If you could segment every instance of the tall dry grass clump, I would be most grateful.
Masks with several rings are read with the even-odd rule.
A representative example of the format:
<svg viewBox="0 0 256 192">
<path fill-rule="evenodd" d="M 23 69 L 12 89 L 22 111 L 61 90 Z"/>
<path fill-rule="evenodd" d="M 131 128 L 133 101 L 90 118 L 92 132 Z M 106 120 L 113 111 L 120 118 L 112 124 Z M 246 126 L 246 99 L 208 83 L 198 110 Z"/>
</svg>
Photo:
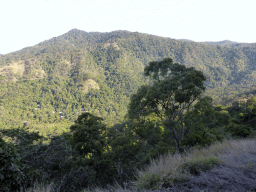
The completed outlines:
<svg viewBox="0 0 256 192">
<path fill-rule="evenodd" d="M 167 188 L 171 188 L 180 184 L 186 182 L 190 180 L 192 176 L 196 176 L 205 171 L 210 170 L 218 165 L 234 165 L 237 167 L 248 167 L 248 164 L 243 164 L 243 162 L 234 160 L 238 157 L 248 153 L 256 153 L 256 139 L 250 139 L 238 140 L 232 139 L 234 140 L 225 140 L 222 142 L 217 142 L 208 147 L 202 148 L 203 149 L 195 148 L 191 148 L 186 154 L 182 155 L 178 153 L 170 154 L 163 156 L 156 160 L 152 160 L 150 164 L 143 170 L 137 170 L 137 181 L 132 183 L 139 189 L 144 189 L 153 190 Z"/>
<path fill-rule="evenodd" d="M 52 183 L 48 185 L 44 185 L 42 182 L 41 184 L 37 182 L 32 186 L 34 187 L 25 190 L 21 189 L 20 191 L 31 192 L 52 192 L 52 187 L 53 183 Z"/>
</svg>

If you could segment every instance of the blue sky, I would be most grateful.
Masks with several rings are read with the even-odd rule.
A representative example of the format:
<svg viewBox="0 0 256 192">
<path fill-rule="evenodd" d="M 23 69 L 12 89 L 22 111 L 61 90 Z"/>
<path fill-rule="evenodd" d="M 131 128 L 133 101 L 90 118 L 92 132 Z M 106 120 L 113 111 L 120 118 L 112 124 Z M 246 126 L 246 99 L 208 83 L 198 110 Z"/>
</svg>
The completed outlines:
<svg viewBox="0 0 256 192">
<path fill-rule="evenodd" d="M 256 13 L 255 9 L 256 1 L 252 0 L 159 0 L 155 1 L 135 0 L 124 1 L 120 0 L 0 0 L 0 54 L 4 54 L 37 44 L 45 40 L 61 35 L 74 28 L 90 32 L 94 31 L 103 32 L 108 32 L 116 30 L 126 30 L 134 32 L 139 32 L 177 39 L 190 39 L 198 42 L 203 41 L 215 41 L 230 40 L 240 42 L 248 42 L 252 43 L 256 42 L 256 30 L 255 23 Z"/>
</svg>

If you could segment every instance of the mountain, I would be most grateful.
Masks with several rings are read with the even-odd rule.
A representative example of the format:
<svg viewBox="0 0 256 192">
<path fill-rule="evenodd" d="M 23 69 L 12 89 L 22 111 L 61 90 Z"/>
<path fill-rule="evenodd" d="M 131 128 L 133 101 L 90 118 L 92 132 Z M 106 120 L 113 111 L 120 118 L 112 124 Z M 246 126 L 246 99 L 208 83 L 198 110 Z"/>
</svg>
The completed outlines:
<svg viewBox="0 0 256 192">
<path fill-rule="evenodd" d="M 178 39 L 176 40 L 185 41 L 189 41 L 194 42 L 194 41 L 187 39 Z"/>
<path fill-rule="evenodd" d="M 241 97 L 246 97 L 253 92 L 256 81 L 256 44 L 245 44 L 237 46 L 222 46 L 226 45 L 237 45 L 232 42 L 226 41 L 218 43 L 199 43 L 191 41 L 177 40 L 135 32 L 123 31 L 116 31 L 104 33 L 94 32 L 89 32 L 73 29 L 62 35 L 40 43 L 32 47 L 28 47 L 16 52 L 0 56 L 0 109 L 0 127 L 29 126 L 37 130 L 45 129 L 45 135 L 54 132 L 58 132 L 61 126 L 63 130 L 74 121 L 81 112 L 88 111 L 105 119 L 108 124 L 113 124 L 122 121 L 125 115 L 130 96 L 142 85 L 150 81 L 143 76 L 144 67 L 151 61 L 171 57 L 174 61 L 203 71 L 207 78 L 206 84 L 207 89 L 206 93 L 214 98 L 216 104 L 226 102 L 244 93 Z"/>
<path fill-rule="evenodd" d="M 199 42 L 202 43 L 203 43 L 211 45 L 218 45 L 223 46 L 238 47 L 246 47 L 255 46 L 255 43 L 241 43 L 228 40 L 222 40 L 224 41 L 219 41 L 215 42 L 211 41 Z"/>
<path fill-rule="evenodd" d="M 229 45 L 238 44 L 240 43 L 228 40 L 224 40 L 222 41 L 216 41 L 218 42 L 208 41 L 202 42 L 200 43 L 210 44 L 213 45 L 211 44 L 218 45 Z"/>
</svg>

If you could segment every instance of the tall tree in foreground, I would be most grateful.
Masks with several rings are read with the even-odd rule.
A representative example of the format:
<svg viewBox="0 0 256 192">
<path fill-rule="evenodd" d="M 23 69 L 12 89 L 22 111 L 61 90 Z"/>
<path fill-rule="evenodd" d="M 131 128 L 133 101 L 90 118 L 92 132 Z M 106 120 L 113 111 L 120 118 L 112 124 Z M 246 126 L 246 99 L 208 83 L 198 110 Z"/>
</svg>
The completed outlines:
<svg viewBox="0 0 256 192">
<path fill-rule="evenodd" d="M 184 113 L 189 111 L 193 102 L 197 100 L 205 90 L 204 82 L 206 78 L 202 72 L 194 69 L 193 67 L 187 68 L 183 65 L 176 63 L 175 64 L 171 58 L 166 58 L 161 61 L 152 61 L 144 70 L 144 75 L 152 78 L 154 82 L 150 85 L 140 87 L 136 94 L 131 97 L 128 113 L 129 118 L 134 119 L 141 120 L 148 115 L 154 113 L 162 119 L 165 123 L 166 129 L 171 129 L 173 137 L 175 141 L 177 150 L 182 151 L 181 141 L 188 132 L 190 128 L 185 126 L 185 118 Z"/>
</svg>

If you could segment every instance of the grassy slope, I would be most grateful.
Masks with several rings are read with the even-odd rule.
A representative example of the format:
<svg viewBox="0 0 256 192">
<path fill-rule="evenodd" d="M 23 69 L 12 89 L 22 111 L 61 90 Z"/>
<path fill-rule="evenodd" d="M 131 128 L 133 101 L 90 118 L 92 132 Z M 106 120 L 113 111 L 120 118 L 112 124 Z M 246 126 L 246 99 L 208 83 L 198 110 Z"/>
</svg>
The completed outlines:
<svg viewBox="0 0 256 192">
<path fill-rule="evenodd" d="M 256 175 L 256 141 L 252 139 L 248 140 L 232 140 L 221 143 L 215 143 L 208 148 L 200 149 L 195 149 L 186 155 L 182 156 L 178 154 L 172 155 L 168 155 L 152 162 L 144 171 L 138 171 L 138 179 L 135 183 L 136 188 L 139 186 L 148 188 L 151 184 L 152 188 L 160 189 L 165 187 L 172 188 L 172 185 L 175 180 L 178 185 L 178 181 L 182 181 L 179 187 L 173 187 L 178 191 L 190 189 L 194 191 L 204 190 L 217 191 L 221 190 L 236 191 L 234 190 L 242 191 L 256 189 L 256 181 L 255 183 Z M 183 168 L 187 168 L 187 172 L 182 173 Z M 203 171 L 198 175 L 194 174 L 197 172 Z"/>
<path fill-rule="evenodd" d="M 199 149 L 192 149 L 185 155 L 178 154 L 162 156 L 160 159 L 152 160 L 151 164 L 143 170 L 138 170 L 137 175 L 137 181 L 133 182 L 126 188 L 124 188 L 118 185 L 104 189 L 98 188 L 91 190 L 84 190 L 87 191 L 93 191 L 98 192 L 109 191 L 119 191 L 123 192 L 140 191 L 219 191 L 251 191 L 256 189 L 256 138 L 252 139 L 236 140 L 227 140 L 222 143 L 218 142 L 207 148 Z M 34 187 L 35 192 L 51 192 L 50 185 L 45 187 L 39 184 Z M 32 189 L 25 191 L 27 192 L 32 191 Z"/>
</svg>

